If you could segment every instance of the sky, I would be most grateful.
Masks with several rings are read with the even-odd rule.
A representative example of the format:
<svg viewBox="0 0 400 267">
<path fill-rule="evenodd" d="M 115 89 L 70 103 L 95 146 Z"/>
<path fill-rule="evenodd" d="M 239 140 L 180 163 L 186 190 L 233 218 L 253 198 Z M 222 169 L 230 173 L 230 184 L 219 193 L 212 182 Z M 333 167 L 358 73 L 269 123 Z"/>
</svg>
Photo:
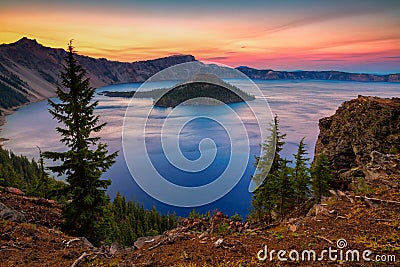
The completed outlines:
<svg viewBox="0 0 400 267">
<path fill-rule="evenodd" d="M 329 1 L 322 0 L 286 1 L 251 0 L 243 1 L 193 1 L 189 0 L 155 1 L 116 0 L 112 1 L 94 0 L 85 1 L 71 0 L 67 1 L 47 0 L 0 0 L 0 43 L 12 43 L 24 36 L 35 39 L 45 46 L 65 48 L 69 40 L 73 39 L 77 51 L 82 54 L 99 58 L 129 62 L 150 59 L 178 54 L 192 54 L 199 60 L 221 63 L 234 67 L 244 65 L 261 69 L 290 70 L 335 70 L 374 73 L 400 73 L 400 1 L 343 0 Z"/>
</svg>

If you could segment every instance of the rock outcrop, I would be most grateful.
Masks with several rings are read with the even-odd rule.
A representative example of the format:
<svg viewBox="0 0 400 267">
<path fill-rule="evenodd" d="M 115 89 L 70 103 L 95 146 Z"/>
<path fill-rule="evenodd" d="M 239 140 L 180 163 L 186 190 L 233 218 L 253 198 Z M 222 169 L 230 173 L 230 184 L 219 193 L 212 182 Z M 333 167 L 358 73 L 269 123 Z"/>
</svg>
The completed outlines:
<svg viewBox="0 0 400 267">
<path fill-rule="evenodd" d="M 400 156 L 391 154 L 384 154 L 377 151 L 372 151 L 370 155 L 372 160 L 365 166 L 364 171 L 367 179 L 374 179 L 380 176 L 396 175 L 400 174 Z"/>
<path fill-rule="evenodd" d="M 25 217 L 22 213 L 8 207 L 2 203 L 0 201 L 0 218 L 8 221 L 17 222 L 25 222 L 27 221 Z"/>
<path fill-rule="evenodd" d="M 328 157 L 331 167 L 335 174 L 335 186 L 341 189 L 345 189 L 356 177 L 364 177 L 368 178 L 374 175 L 378 169 L 381 174 L 389 174 L 393 173 L 400 168 L 394 159 L 399 157 L 398 155 L 400 148 L 400 98 L 384 99 L 376 97 L 368 97 L 360 96 L 356 99 L 344 102 L 334 115 L 320 120 L 319 123 L 320 133 L 316 144 L 315 155 L 322 153 Z M 390 157 L 384 154 L 392 154 Z M 380 165 L 379 169 L 376 164 Z"/>
</svg>

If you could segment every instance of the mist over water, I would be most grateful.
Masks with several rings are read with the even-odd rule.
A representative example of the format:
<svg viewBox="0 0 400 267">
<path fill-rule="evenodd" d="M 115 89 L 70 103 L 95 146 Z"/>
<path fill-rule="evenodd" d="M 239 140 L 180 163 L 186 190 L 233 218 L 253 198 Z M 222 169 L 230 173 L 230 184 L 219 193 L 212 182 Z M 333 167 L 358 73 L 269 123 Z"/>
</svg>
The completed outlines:
<svg viewBox="0 0 400 267">
<path fill-rule="evenodd" d="M 313 157 L 314 148 L 318 133 L 318 119 L 332 115 L 342 102 L 355 98 L 358 94 L 391 98 L 400 96 L 400 84 L 392 83 L 377 83 L 318 81 L 270 81 L 254 80 L 268 101 L 273 113 L 279 116 L 281 133 L 287 133 L 286 144 L 283 152 L 284 156 L 291 159 L 298 143 L 303 136 L 308 145 L 309 157 Z M 223 127 L 213 120 L 201 119 L 193 120 L 181 129 L 179 142 L 183 155 L 189 159 L 193 160 L 199 157 L 198 143 L 204 138 L 212 138 L 217 147 L 216 158 L 207 169 L 190 176 L 185 172 L 174 169 L 164 156 L 157 131 L 169 111 L 163 108 L 154 108 L 151 114 L 146 135 L 146 147 L 152 162 L 159 172 L 172 182 L 187 186 L 197 186 L 209 183 L 225 169 L 229 159 L 231 143 Z M 117 161 L 104 177 L 113 181 L 107 193 L 113 198 L 118 190 L 129 199 L 134 198 L 150 209 L 154 204 L 163 213 L 176 211 L 178 215 L 186 216 L 192 208 L 180 208 L 161 203 L 147 195 L 133 180 L 126 165 L 122 151 L 121 138 L 125 110 L 131 100 L 126 98 L 113 98 L 100 95 L 96 95 L 99 105 L 96 111 L 101 117 L 101 122 L 109 123 L 101 133 L 102 141 L 108 143 L 110 152 L 120 150 Z M 4 143 L 4 147 L 11 150 L 15 153 L 37 158 L 38 154 L 37 145 L 44 151 L 62 150 L 64 145 L 59 142 L 59 136 L 55 129 L 57 123 L 53 120 L 47 110 L 47 100 L 23 107 L 13 114 L 7 117 L 0 136 L 11 139 Z M 250 207 L 251 195 L 248 191 L 250 176 L 254 170 L 254 154 L 259 151 L 260 135 L 255 126 L 254 120 L 245 103 L 237 103 L 229 106 L 245 120 L 245 126 L 250 138 L 250 146 L 249 163 L 240 181 L 235 188 L 222 198 L 210 204 L 195 208 L 201 212 L 218 209 L 230 215 L 236 212 L 246 216 Z M 176 116 L 181 117 L 190 116 L 202 112 L 220 116 L 221 120 L 228 121 L 227 115 L 218 113 L 218 107 L 187 106 Z M 152 104 L 152 99 L 134 99 L 130 106 L 135 110 L 135 116 L 146 116 L 147 107 Z M 131 84 L 115 85 L 99 88 L 98 91 L 119 91 L 134 90 L 140 87 L 140 82 Z M 226 79 L 230 83 L 241 88 L 241 80 Z M 129 133 L 131 138 L 144 133 L 139 131 Z M 159 88 L 171 86 L 172 83 L 160 83 Z M 261 109 L 262 105 L 257 106 L 257 98 L 254 107 Z"/>
</svg>

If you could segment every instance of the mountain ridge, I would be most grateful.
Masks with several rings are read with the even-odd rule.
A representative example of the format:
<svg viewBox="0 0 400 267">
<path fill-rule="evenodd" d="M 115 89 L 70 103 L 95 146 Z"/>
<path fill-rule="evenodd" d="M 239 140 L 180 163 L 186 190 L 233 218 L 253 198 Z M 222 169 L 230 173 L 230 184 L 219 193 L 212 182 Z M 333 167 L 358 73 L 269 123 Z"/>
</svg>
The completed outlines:
<svg viewBox="0 0 400 267">
<path fill-rule="evenodd" d="M 4 116 L 11 113 L 20 106 L 55 96 L 55 92 L 60 83 L 60 73 L 66 53 L 64 49 L 47 47 L 41 44 L 35 39 L 24 37 L 13 43 L 0 45 L 0 126 L 4 121 Z M 191 55 L 175 55 L 167 57 L 143 61 L 131 62 L 124 62 L 114 61 L 103 58 L 95 58 L 79 54 L 75 57 L 86 71 L 92 86 L 99 87 L 107 85 L 134 82 L 142 82 L 161 70 L 177 64 L 196 61 L 195 57 Z M 275 80 L 329 80 L 375 82 L 400 82 L 400 74 L 377 75 L 373 74 L 352 73 L 337 71 L 277 71 L 270 69 L 260 70 L 244 66 L 235 68 L 252 79 Z"/>
<path fill-rule="evenodd" d="M 36 39 L 31 39 L 24 37 L 14 43 L 6 44 L 0 44 L 0 77 L 4 77 L 11 78 L 12 82 L 0 80 L 26 97 L 31 101 L 36 101 L 45 99 L 54 96 L 56 87 L 60 83 L 59 74 L 61 70 L 64 57 L 66 53 L 64 49 L 48 47 L 38 43 Z M 129 62 L 124 62 L 114 61 L 103 58 L 95 58 L 79 54 L 76 57 L 78 61 L 87 72 L 88 76 L 91 80 L 91 84 L 95 87 L 99 87 L 111 84 L 115 84 L 133 82 L 142 82 L 162 69 L 181 63 L 196 61 L 195 57 L 191 55 L 175 55 L 167 57 L 143 61 Z M 246 66 L 240 66 L 235 68 L 253 79 L 274 80 L 327 80 L 350 81 L 383 82 L 400 82 L 400 73 L 394 74 L 381 75 L 361 73 L 353 73 L 338 71 L 278 71 L 270 69 L 257 69 Z M 15 83 L 22 88 L 16 88 Z"/>
<path fill-rule="evenodd" d="M 306 71 L 302 70 L 290 71 L 278 71 L 270 69 L 264 69 L 262 70 L 253 68 L 246 66 L 241 66 L 236 68 L 236 69 L 240 71 L 252 79 L 273 80 L 319 80 L 342 81 L 348 81 L 371 82 L 400 82 L 400 73 L 389 74 L 383 75 L 363 73 L 353 73 L 341 71 L 332 70 L 326 71 Z"/>
<path fill-rule="evenodd" d="M 11 113 L 16 109 L 23 105 L 33 102 L 40 101 L 55 96 L 56 89 L 60 84 L 60 72 L 66 55 L 66 51 L 60 48 L 53 48 L 44 46 L 40 44 L 34 39 L 24 37 L 13 43 L 0 45 L 0 126 L 4 121 L 4 116 Z M 103 58 L 97 59 L 87 56 L 77 54 L 76 59 L 86 71 L 92 86 L 99 87 L 111 84 L 115 84 L 133 82 L 142 82 L 161 70 L 177 64 L 194 61 L 197 60 L 191 55 L 177 55 L 150 60 L 133 62 L 123 62 L 113 61 Z"/>
<path fill-rule="evenodd" d="M 21 78 L 27 82 L 31 100 L 40 100 L 55 95 L 55 85 L 59 84 L 59 76 L 66 51 L 60 48 L 52 48 L 41 45 L 34 39 L 29 39 L 24 37 L 18 41 L 10 44 L 4 44 L 0 45 L 0 63 L 4 68 L 0 68 L 0 75 L 10 76 L 10 73 L 5 73 L 1 69 L 5 69 Z M 140 82 L 144 81 L 152 75 L 163 69 L 179 63 L 194 61 L 194 57 L 190 55 L 173 56 L 150 60 L 133 62 L 132 63 L 126 62 L 111 61 L 104 58 L 97 59 L 87 56 L 78 54 L 76 57 L 78 61 L 87 72 L 88 76 L 91 80 L 91 84 L 96 87 L 112 84 L 132 82 Z"/>
</svg>

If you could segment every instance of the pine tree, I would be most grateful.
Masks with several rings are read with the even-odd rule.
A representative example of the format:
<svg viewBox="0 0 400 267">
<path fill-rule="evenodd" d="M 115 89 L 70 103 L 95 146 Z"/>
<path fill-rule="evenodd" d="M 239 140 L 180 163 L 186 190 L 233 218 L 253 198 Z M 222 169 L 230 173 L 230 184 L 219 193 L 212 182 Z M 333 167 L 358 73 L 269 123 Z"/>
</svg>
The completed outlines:
<svg viewBox="0 0 400 267">
<path fill-rule="evenodd" d="M 309 159 L 304 156 L 308 154 L 305 148 L 304 138 L 302 138 L 298 146 L 297 153 L 293 155 L 294 157 L 295 165 L 293 171 L 292 177 L 294 186 L 296 203 L 299 204 L 305 200 L 310 194 L 310 176 L 309 169 L 307 165 Z"/>
<path fill-rule="evenodd" d="M 274 175 L 275 183 L 275 187 L 273 188 L 276 193 L 277 205 L 277 209 L 282 218 L 286 215 L 286 213 L 290 208 L 294 206 L 294 192 L 292 180 L 290 176 L 291 169 L 288 165 L 289 161 L 285 159 L 282 159 L 279 170 L 275 176 Z"/>
<path fill-rule="evenodd" d="M 50 112 L 54 119 L 63 124 L 64 128 L 60 127 L 55 128 L 62 136 L 61 141 L 67 148 L 67 152 L 44 152 L 43 156 L 54 161 L 61 161 L 61 165 L 49 167 L 50 170 L 59 175 L 65 175 L 68 183 L 67 192 L 71 201 L 65 204 L 62 212 L 65 219 L 65 229 L 73 234 L 87 237 L 91 242 L 98 243 L 101 239 L 101 227 L 105 220 L 104 215 L 109 201 L 105 193 L 105 191 L 112 181 L 100 179 L 101 175 L 113 164 L 118 152 L 108 154 L 107 145 L 99 142 L 100 138 L 92 135 L 98 133 L 105 125 L 105 123 L 99 124 L 99 116 L 94 115 L 94 109 L 98 105 L 97 101 L 92 101 L 95 91 L 90 85 L 89 78 L 85 78 L 86 72 L 79 64 L 74 57 L 75 51 L 70 41 L 65 59 L 66 63 L 61 73 L 62 87 L 57 88 L 57 93 L 60 103 L 49 100 Z"/>
<path fill-rule="evenodd" d="M 286 134 L 281 134 L 279 130 L 279 120 L 277 116 L 274 117 L 274 122 L 271 126 L 270 130 L 271 134 L 267 140 L 261 145 L 263 157 L 256 157 L 256 161 L 255 165 L 258 170 L 257 174 L 252 177 L 253 181 L 258 185 L 260 185 L 253 193 L 252 205 L 254 209 L 253 214 L 255 214 L 259 220 L 263 220 L 266 215 L 268 222 L 272 221 L 272 212 L 277 202 L 276 195 L 276 179 L 274 179 L 280 175 L 280 169 L 282 162 L 281 152 L 285 143 Z"/>
<path fill-rule="evenodd" d="M 321 155 L 318 155 L 316 161 L 314 165 L 311 169 L 312 182 L 312 186 L 314 193 L 314 195 L 320 204 L 322 197 L 322 196 L 327 195 L 329 192 L 330 187 L 330 183 L 333 179 L 332 171 L 329 166 L 329 161 L 327 157 L 323 154 L 319 154 Z"/>
<path fill-rule="evenodd" d="M 119 221 L 127 215 L 127 211 L 126 210 L 127 208 L 126 201 L 125 197 L 120 194 L 120 192 L 117 192 L 116 196 L 114 199 L 113 203 L 114 211 L 114 215 L 116 219 L 117 220 Z"/>
<path fill-rule="evenodd" d="M 37 178 L 33 181 L 32 192 L 33 195 L 41 197 L 48 197 L 50 188 L 49 187 L 50 179 L 45 171 L 44 163 L 43 154 L 40 148 L 38 147 L 37 147 L 39 151 L 39 159 L 38 163 L 39 163 L 40 172 Z"/>
</svg>

